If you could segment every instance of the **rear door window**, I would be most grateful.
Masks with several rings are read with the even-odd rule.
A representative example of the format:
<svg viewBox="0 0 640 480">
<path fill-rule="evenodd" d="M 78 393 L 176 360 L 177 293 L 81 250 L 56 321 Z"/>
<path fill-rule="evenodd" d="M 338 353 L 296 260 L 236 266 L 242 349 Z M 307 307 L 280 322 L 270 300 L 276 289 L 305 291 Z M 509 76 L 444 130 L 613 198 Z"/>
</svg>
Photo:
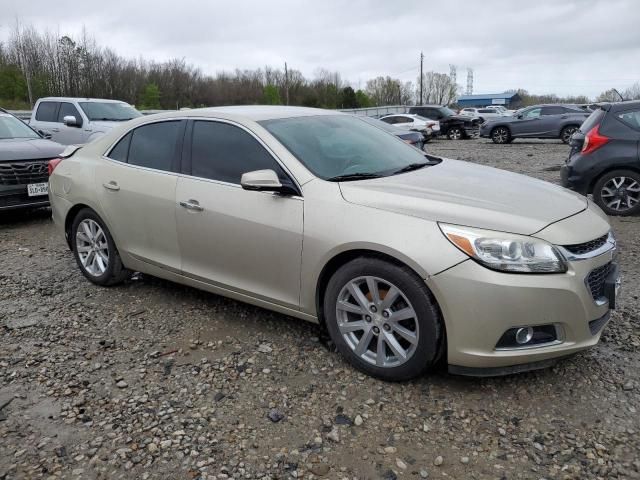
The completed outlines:
<svg viewBox="0 0 640 480">
<path fill-rule="evenodd" d="M 41 102 L 38 106 L 36 113 L 36 120 L 46 122 L 56 122 L 56 117 L 57 111 L 59 104 L 58 102 Z"/>
<path fill-rule="evenodd" d="M 622 122 L 635 129 L 640 129 L 640 110 L 635 110 L 631 111 L 627 111 L 618 113 L 617 116 Z"/>
<path fill-rule="evenodd" d="M 133 131 L 128 152 L 128 163 L 133 165 L 165 171 L 173 171 L 177 163 L 178 153 L 178 139 L 181 128 L 181 121 L 168 121 L 145 125 L 137 128 Z"/>
<path fill-rule="evenodd" d="M 548 107 L 542 107 L 540 115 L 546 116 L 544 115 L 558 115 L 566 113 L 566 109 L 562 107 L 558 106 L 550 106 Z"/>
</svg>

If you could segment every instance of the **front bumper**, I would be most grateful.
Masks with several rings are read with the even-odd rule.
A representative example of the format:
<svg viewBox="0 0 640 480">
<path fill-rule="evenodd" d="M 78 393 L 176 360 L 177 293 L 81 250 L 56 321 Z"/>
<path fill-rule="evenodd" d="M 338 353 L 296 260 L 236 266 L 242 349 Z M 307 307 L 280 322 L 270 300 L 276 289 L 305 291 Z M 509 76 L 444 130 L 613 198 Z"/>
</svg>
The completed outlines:
<svg viewBox="0 0 640 480">
<path fill-rule="evenodd" d="M 568 273 L 539 275 L 513 274 L 492 271 L 471 260 L 467 260 L 427 280 L 427 284 L 438 300 L 446 326 L 448 361 L 452 371 L 469 372 L 474 369 L 507 373 L 538 368 L 552 360 L 576 353 L 598 343 L 602 330 L 607 322 L 610 309 L 609 302 L 594 299 L 586 280 L 593 270 L 613 262 L 615 248 L 593 258 L 569 262 Z M 497 342 L 507 330 L 516 327 L 554 325 L 558 333 L 558 341 L 543 345 L 506 349 L 496 349 Z"/>
<path fill-rule="evenodd" d="M 23 185 L 0 185 L 0 211 L 24 208 L 36 208 L 49 205 L 49 200 L 47 195 L 30 197 L 27 192 L 27 184 Z"/>
</svg>

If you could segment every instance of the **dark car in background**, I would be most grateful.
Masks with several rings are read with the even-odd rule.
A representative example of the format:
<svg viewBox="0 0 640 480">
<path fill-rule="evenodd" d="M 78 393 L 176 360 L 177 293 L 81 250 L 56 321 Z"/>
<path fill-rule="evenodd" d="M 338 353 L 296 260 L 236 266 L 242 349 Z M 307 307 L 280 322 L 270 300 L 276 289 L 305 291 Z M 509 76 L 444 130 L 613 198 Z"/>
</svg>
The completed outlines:
<svg viewBox="0 0 640 480">
<path fill-rule="evenodd" d="M 487 121 L 482 124 L 480 132 L 480 137 L 491 138 L 494 143 L 501 144 L 509 143 L 516 138 L 533 138 L 544 139 L 555 138 L 559 139 L 568 144 L 572 134 L 577 131 L 584 120 L 589 116 L 591 112 L 583 109 L 576 105 L 555 105 L 536 105 L 524 108 L 515 112 L 513 116 L 507 116 Z"/>
<path fill-rule="evenodd" d="M 477 118 L 473 118 L 460 115 L 446 106 L 430 105 L 422 105 L 410 107 L 408 113 L 418 115 L 433 120 L 437 120 L 440 125 L 440 134 L 452 140 L 456 140 L 466 138 L 473 138 L 479 135 L 481 121 Z"/>
<path fill-rule="evenodd" d="M 0 108 L 0 211 L 9 209 L 42 207 L 49 204 L 48 191 L 48 162 L 63 152 L 64 146 L 48 140 L 17 118 L 4 110 Z"/>
<path fill-rule="evenodd" d="M 640 100 L 599 105 L 571 138 L 571 153 L 566 163 L 561 170 L 562 185 L 585 195 L 592 194 L 594 200 L 608 215 L 632 215 L 640 212 Z"/>
<path fill-rule="evenodd" d="M 423 151 L 425 140 L 423 133 L 416 131 L 407 130 L 392 126 L 380 120 L 371 117 L 363 116 L 358 116 L 358 118 L 372 125 L 388 132 L 396 136 L 401 139 L 406 143 L 411 145 Z"/>
</svg>

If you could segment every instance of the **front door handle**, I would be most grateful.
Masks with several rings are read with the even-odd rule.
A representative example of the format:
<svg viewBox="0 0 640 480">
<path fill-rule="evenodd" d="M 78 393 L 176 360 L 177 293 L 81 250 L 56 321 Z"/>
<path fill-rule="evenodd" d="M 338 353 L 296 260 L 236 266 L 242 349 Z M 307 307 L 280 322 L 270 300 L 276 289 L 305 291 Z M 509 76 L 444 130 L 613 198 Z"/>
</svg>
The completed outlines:
<svg viewBox="0 0 640 480">
<path fill-rule="evenodd" d="M 181 201 L 180 200 L 179 205 L 189 210 L 197 211 L 199 212 L 204 210 L 204 208 L 200 206 L 198 201 L 196 200 L 190 199 L 187 201 Z"/>
<path fill-rule="evenodd" d="M 115 191 L 119 191 L 120 189 L 120 188 L 117 183 L 118 182 L 112 181 L 108 182 L 110 183 L 103 183 L 103 187 L 109 190 Z"/>
</svg>

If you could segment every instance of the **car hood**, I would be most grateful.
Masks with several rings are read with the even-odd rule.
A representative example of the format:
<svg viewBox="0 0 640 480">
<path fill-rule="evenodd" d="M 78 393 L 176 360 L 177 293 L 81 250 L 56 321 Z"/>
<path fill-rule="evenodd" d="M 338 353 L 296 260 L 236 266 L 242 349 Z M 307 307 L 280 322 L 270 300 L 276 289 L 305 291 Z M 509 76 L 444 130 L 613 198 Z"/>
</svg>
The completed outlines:
<svg viewBox="0 0 640 480">
<path fill-rule="evenodd" d="M 34 139 L 17 139 L 6 139 L 0 140 L 0 161 L 32 160 L 33 159 L 47 159 L 52 158 L 60 154 L 66 147 L 52 141 L 38 138 Z"/>
<path fill-rule="evenodd" d="M 522 175 L 461 161 L 444 159 L 440 164 L 415 171 L 384 178 L 340 183 L 341 192 L 345 200 L 352 203 L 436 221 L 527 235 L 540 231 L 550 224 L 584 210 L 587 206 L 586 198 L 558 186 Z"/>
</svg>

